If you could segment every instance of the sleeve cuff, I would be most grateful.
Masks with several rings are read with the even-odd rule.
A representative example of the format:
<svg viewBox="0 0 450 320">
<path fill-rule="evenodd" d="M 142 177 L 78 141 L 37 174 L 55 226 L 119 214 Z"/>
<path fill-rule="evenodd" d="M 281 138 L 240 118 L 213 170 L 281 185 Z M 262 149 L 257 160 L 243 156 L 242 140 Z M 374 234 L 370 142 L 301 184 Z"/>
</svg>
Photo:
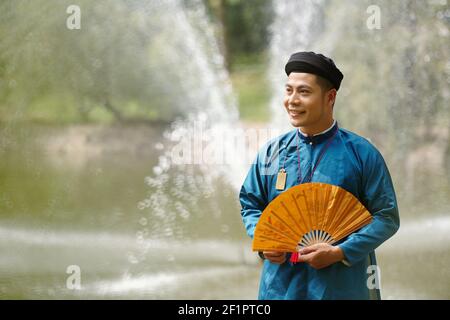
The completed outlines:
<svg viewBox="0 0 450 320">
<path fill-rule="evenodd" d="M 346 266 L 349 267 L 351 267 L 351 264 L 347 261 L 349 260 L 344 259 L 340 261 Z"/>
<path fill-rule="evenodd" d="M 342 251 L 344 255 L 344 257 L 340 262 L 344 264 L 345 266 L 349 267 L 353 266 L 352 265 L 349 261 L 348 259 L 345 251 L 346 251 L 343 245 L 342 244 L 338 246 Z"/>
</svg>

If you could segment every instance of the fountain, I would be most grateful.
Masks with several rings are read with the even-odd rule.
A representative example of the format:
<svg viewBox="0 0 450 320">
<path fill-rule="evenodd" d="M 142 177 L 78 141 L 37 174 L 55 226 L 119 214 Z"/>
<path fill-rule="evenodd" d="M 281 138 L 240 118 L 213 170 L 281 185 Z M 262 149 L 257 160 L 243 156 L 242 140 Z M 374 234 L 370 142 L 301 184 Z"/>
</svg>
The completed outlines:
<svg viewBox="0 0 450 320">
<path fill-rule="evenodd" d="M 15 33 L 0 39 L 1 58 L 13 53 L 17 66 L 7 66 L 11 73 L 23 63 L 27 74 L 47 75 L 28 88 L 31 96 L 56 82 L 58 90 L 73 93 L 82 106 L 87 97 L 95 100 L 97 91 L 119 95 L 125 102 L 134 96 L 144 107 L 154 97 L 160 112 L 174 120 L 150 153 L 137 153 L 135 161 L 116 166 L 117 153 L 109 153 L 107 163 L 86 157 L 75 170 L 66 164 L 67 158 L 58 153 L 59 166 L 38 162 L 34 152 L 25 148 L 17 159 L 5 157 L 1 173 L 6 185 L 13 185 L 0 198 L 4 211 L 0 232 L 2 259 L 0 263 L 0 297 L 94 298 L 231 299 L 256 297 L 260 269 L 240 219 L 237 197 L 240 185 L 259 148 L 270 139 L 291 129 L 281 102 L 285 77 L 284 64 L 292 52 L 303 50 L 317 51 L 332 56 L 346 76 L 336 102 L 336 116 L 341 125 L 370 139 L 385 155 L 397 188 L 402 225 L 398 234 L 378 250 L 385 298 L 448 298 L 448 229 L 448 195 L 450 183 L 448 178 L 449 126 L 448 6 L 446 1 L 431 1 L 427 4 L 381 1 L 381 29 L 369 30 L 366 26 L 368 1 L 306 0 L 273 1 L 274 23 L 269 27 L 272 35 L 268 73 L 272 83 L 271 122 L 261 129 L 244 127 L 240 124 L 236 103 L 215 35 L 201 0 L 95 2 L 92 12 L 83 11 L 90 1 L 80 0 L 82 25 L 80 30 L 59 30 L 54 24 L 64 27 L 65 9 L 72 1 L 57 1 L 63 16 L 49 15 L 53 7 L 42 0 L 43 7 L 15 27 Z M 43 74 L 39 61 L 53 50 L 47 49 L 59 44 L 58 32 L 62 32 L 69 44 L 58 59 L 71 56 L 75 63 L 51 64 Z M 69 264 L 79 264 L 82 276 L 81 290 L 69 291 L 60 276 Z M 15 142 L 7 126 L 1 130 L 9 138 L 0 140 L 1 151 Z M 149 193 L 133 199 L 133 186 L 142 183 Z M 22 206 L 21 192 L 33 195 L 29 204 Z M 17 79 L 7 79 L 9 89 L 23 86 Z M 27 39 L 13 52 L 16 34 Z M 19 115 L 26 109 L 29 97 L 21 97 Z M 14 5 L 5 2 L 2 6 L 7 18 Z M 38 38 L 42 30 L 51 31 L 55 37 Z M 22 18 L 28 17 L 25 4 L 18 12 Z M 134 170 L 135 164 L 144 162 L 145 170 Z M 41 28 L 33 29 L 35 19 L 42 20 Z M 34 135 L 25 132 L 20 138 L 26 140 Z M 422 83 L 415 81 L 417 74 L 427 80 Z M 78 111 L 89 114 L 89 105 Z M 84 39 L 85 46 L 78 45 L 77 39 Z M 69 143 L 60 137 L 60 145 Z M 119 81 L 125 73 L 127 81 Z M 100 194 L 107 188 L 111 193 Z"/>
</svg>

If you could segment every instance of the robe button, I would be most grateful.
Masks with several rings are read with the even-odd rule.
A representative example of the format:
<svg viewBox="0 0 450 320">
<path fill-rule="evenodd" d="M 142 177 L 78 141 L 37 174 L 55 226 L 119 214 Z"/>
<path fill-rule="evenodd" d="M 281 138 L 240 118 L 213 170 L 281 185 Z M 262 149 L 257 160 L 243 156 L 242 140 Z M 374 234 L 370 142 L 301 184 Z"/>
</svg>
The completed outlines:
<svg viewBox="0 0 450 320">
<path fill-rule="evenodd" d="M 312 142 L 308 143 L 311 145 L 314 143 Z"/>
</svg>

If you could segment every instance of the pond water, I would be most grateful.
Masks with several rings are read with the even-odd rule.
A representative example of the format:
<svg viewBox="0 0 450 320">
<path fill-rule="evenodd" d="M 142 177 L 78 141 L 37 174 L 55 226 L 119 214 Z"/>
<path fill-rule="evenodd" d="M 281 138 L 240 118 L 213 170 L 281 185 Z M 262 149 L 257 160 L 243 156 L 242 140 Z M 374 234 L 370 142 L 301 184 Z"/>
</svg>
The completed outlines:
<svg viewBox="0 0 450 320">
<path fill-rule="evenodd" d="M 136 128 L 73 128 L 30 127 L 10 131 L 4 136 L 0 168 L 0 297 L 4 299 L 115 299 L 256 299 L 260 272 L 260 261 L 250 250 L 251 246 L 241 222 L 237 191 L 223 179 L 214 179 L 216 193 L 200 197 L 195 212 L 184 218 L 159 223 L 152 213 L 139 209 L 139 203 L 150 195 L 144 178 L 150 175 L 160 156 L 154 142 L 162 139 L 162 129 Z M 378 250 L 383 298 L 389 299 L 408 298 L 450 298 L 450 218 L 448 212 L 430 213 L 429 217 L 411 219 L 406 211 L 400 231 Z M 66 283 L 71 275 L 67 271 L 69 266 L 79 266 L 81 290 L 73 290 Z M 210 211 L 212 201 L 220 210 L 220 215 Z M 58 145 L 56 140 L 65 136 L 66 144 Z M 132 142 L 130 136 L 141 137 Z M 168 195 L 173 201 L 179 198 Z"/>
</svg>

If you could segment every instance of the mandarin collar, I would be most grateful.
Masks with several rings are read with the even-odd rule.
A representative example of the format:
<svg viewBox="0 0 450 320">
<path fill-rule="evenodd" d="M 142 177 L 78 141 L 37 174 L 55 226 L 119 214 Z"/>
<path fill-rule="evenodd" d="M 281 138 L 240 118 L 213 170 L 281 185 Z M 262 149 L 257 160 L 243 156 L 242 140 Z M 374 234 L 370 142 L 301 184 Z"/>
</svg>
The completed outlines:
<svg viewBox="0 0 450 320">
<path fill-rule="evenodd" d="M 338 124 L 336 120 L 335 121 L 331 128 L 325 130 L 325 132 L 317 134 L 317 135 L 310 136 L 306 136 L 301 133 L 299 128 L 298 130 L 297 128 L 297 134 L 303 142 L 310 144 L 317 144 L 329 139 L 331 137 L 335 134 L 338 129 Z"/>
</svg>

